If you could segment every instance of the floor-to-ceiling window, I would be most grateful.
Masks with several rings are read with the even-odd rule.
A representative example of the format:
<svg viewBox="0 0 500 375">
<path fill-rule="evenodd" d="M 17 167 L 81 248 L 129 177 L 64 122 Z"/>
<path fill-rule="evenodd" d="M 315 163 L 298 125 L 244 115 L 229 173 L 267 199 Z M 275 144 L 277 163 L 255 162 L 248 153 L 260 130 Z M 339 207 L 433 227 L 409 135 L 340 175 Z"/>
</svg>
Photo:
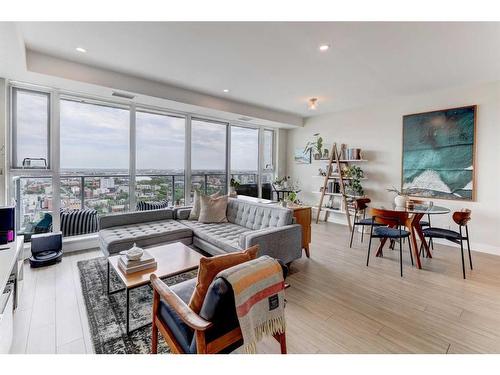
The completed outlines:
<svg viewBox="0 0 500 375">
<path fill-rule="evenodd" d="M 103 103 L 86 102 L 78 101 L 72 98 L 62 98 L 60 102 L 60 146 L 61 202 L 61 208 L 88 208 L 95 209 L 100 214 L 121 212 L 129 210 L 129 125 L 130 118 L 129 109 L 125 107 L 113 106 Z"/>
<path fill-rule="evenodd" d="M 53 189 L 52 179 L 48 170 L 50 162 L 49 132 L 50 116 L 50 95 L 45 92 L 16 88 L 12 88 L 11 101 L 11 140 L 11 168 L 28 169 L 33 171 L 32 175 L 23 174 L 15 177 L 11 186 L 15 195 L 20 197 L 17 203 L 18 210 L 16 218 L 19 231 L 24 233 L 52 231 L 52 223 Z"/>
<path fill-rule="evenodd" d="M 228 124 L 226 123 L 197 119 L 192 119 L 191 126 L 191 191 L 198 190 L 208 194 L 212 194 L 218 192 L 222 194 L 226 193 L 227 189 L 227 132 Z"/>
<path fill-rule="evenodd" d="M 129 102 L 112 102 L 95 98 L 88 98 L 56 90 L 13 85 L 11 89 L 10 138 L 9 158 L 11 182 L 9 189 L 18 206 L 18 228 L 27 232 L 41 232 L 61 229 L 66 214 L 88 209 L 100 216 L 136 209 L 134 201 L 167 201 L 168 205 L 190 204 L 184 198 L 195 189 L 210 194 L 217 192 L 226 194 L 229 177 L 233 177 L 243 186 L 252 187 L 245 194 L 258 196 L 259 180 L 273 172 L 273 157 L 274 131 L 263 128 L 237 125 L 180 113 L 176 114 L 161 109 L 135 105 Z M 53 212 L 60 209 L 60 214 L 53 223 Z M 259 152 L 264 152 L 263 161 L 259 159 Z M 192 183 L 186 187 L 186 178 Z M 191 142 L 186 142 L 188 135 Z"/>
<path fill-rule="evenodd" d="M 149 112 L 145 110 L 137 110 L 136 116 L 136 201 L 166 201 L 171 205 L 184 205 L 184 181 L 185 137 L 186 121 L 185 117 L 166 114 Z"/>
<path fill-rule="evenodd" d="M 272 189 L 271 184 L 275 177 L 275 156 L 274 152 L 275 148 L 275 131 L 270 129 L 263 129 L 262 146 L 262 158 L 261 181 L 262 197 L 268 199 L 273 199 L 272 194 Z"/>
<path fill-rule="evenodd" d="M 231 141 L 230 139 L 231 150 L 230 154 L 231 178 L 239 185 L 237 189 L 238 194 L 248 195 L 258 197 L 258 182 L 259 148 L 259 129 L 239 126 L 231 126 Z"/>
</svg>

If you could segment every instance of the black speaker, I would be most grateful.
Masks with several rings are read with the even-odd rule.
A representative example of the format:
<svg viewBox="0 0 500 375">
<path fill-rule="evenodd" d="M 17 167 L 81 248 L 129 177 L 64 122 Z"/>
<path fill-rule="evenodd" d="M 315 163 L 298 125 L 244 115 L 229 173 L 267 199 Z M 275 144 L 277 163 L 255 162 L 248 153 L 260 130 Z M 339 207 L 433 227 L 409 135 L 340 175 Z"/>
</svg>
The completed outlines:
<svg viewBox="0 0 500 375">
<path fill-rule="evenodd" d="M 11 206 L 0 207 L 0 244 L 6 244 L 15 240 L 15 207 Z"/>
</svg>

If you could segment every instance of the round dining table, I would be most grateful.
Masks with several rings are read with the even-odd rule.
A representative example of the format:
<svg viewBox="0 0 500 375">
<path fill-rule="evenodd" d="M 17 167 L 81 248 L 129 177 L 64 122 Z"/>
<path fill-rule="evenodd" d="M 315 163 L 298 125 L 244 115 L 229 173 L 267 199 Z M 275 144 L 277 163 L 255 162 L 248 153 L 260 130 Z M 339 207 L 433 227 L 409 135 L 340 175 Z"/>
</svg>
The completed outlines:
<svg viewBox="0 0 500 375">
<path fill-rule="evenodd" d="M 421 269 L 422 267 L 419 254 L 419 248 L 417 245 L 417 236 L 421 242 L 428 257 L 433 258 L 423 233 L 420 221 L 424 215 L 431 215 L 446 214 L 450 213 L 450 209 L 444 207 L 426 203 L 427 204 L 416 204 L 410 207 L 402 206 L 396 206 L 393 204 L 379 205 L 373 206 L 376 208 L 400 212 L 405 212 L 409 214 L 408 218 L 404 224 L 409 231 L 412 250 L 415 256 L 417 268 Z M 381 256 L 385 244 L 388 238 L 383 238 L 377 251 L 376 256 Z"/>
</svg>

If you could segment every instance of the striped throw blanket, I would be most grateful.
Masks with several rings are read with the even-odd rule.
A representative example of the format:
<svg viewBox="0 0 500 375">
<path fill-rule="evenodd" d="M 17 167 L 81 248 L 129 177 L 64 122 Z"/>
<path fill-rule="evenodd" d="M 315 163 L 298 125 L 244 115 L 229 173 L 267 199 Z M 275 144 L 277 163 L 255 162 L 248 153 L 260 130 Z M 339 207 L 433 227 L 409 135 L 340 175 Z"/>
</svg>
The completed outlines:
<svg viewBox="0 0 500 375">
<path fill-rule="evenodd" d="M 284 280 L 281 265 L 274 259 L 268 256 L 263 256 L 256 259 L 243 263 L 220 272 L 217 277 L 221 277 L 231 284 L 234 294 L 237 314 L 244 342 L 244 348 L 247 353 L 256 353 L 256 343 L 263 337 L 285 332 L 284 302 Z"/>
</svg>

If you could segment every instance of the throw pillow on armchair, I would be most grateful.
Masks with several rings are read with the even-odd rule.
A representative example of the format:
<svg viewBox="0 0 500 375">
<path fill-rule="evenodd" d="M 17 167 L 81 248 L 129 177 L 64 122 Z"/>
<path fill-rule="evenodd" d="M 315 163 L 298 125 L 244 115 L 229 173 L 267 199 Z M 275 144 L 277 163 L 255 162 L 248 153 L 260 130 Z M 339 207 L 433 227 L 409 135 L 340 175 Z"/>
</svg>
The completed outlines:
<svg viewBox="0 0 500 375">
<path fill-rule="evenodd" d="M 255 245 L 243 251 L 230 253 L 211 257 L 204 257 L 200 259 L 199 267 L 196 286 L 189 302 L 189 306 L 195 313 L 199 314 L 209 287 L 217 274 L 221 271 L 256 258 L 259 251 L 259 245 Z"/>
</svg>

